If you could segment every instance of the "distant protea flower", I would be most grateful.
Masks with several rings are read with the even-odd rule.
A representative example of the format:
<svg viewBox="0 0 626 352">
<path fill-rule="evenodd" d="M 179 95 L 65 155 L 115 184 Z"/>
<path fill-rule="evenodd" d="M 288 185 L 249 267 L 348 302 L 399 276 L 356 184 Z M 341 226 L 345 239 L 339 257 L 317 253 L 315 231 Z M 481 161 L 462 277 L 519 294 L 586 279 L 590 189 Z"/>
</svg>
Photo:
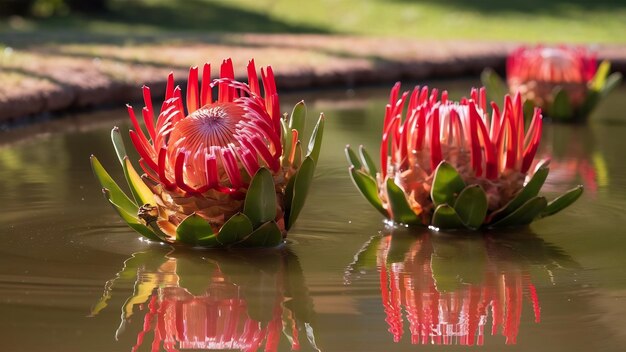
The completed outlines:
<svg viewBox="0 0 626 352">
<path fill-rule="evenodd" d="M 370 203 L 384 215 L 393 221 L 410 225 L 414 224 L 431 225 L 437 228 L 460 228 L 503 227 L 528 224 L 536 219 L 554 214 L 573 203 L 582 193 L 581 185 L 549 203 L 538 193 L 548 174 L 547 162 L 541 162 L 530 172 L 541 137 L 542 117 L 540 109 L 535 109 L 532 120 L 525 131 L 521 97 L 518 93 L 514 98 L 506 96 L 502 110 L 495 103 L 491 103 L 492 113 L 490 118 L 487 109 L 485 88 L 472 90 L 470 99 L 462 99 L 459 103 L 448 100 L 446 90 L 439 101 L 436 88 L 429 94 L 428 87 L 416 87 L 410 95 L 406 92 L 398 99 L 400 85 L 398 82 L 391 91 L 390 101 L 386 108 L 380 154 L 381 169 L 379 173 L 373 160 L 361 146 L 359 158 L 348 145 L 346 152 L 350 165 L 350 173 L 356 186 Z M 407 97 L 409 102 L 407 116 L 402 119 Z"/>
<path fill-rule="evenodd" d="M 508 89 L 511 94 L 520 92 L 524 101 L 528 104 L 528 111 L 533 106 L 541 107 L 551 118 L 561 121 L 574 121 L 584 119 L 589 115 L 601 99 L 621 83 L 621 73 L 614 73 L 609 76 L 610 66 L 609 61 L 603 61 L 598 67 L 595 53 L 589 52 L 586 48 L 561 46 L 549 47 L 539 45 L 534 47 L 519 47 L 508 56 L 506 70 Z M 483 73 L 483 83 L 491 89 L 502 85 L 501 80 L 494 72 L 489 70 Z"/>
<path fill-rule="evenodd" d="M 210 64 L 204 64 L 200 85 L 197 66 L 190 69 L 185 102 L 180 87 L 174 87 L 173 73 L 168 78 L 165 98 L 155 123 L 150 88 L 143 86 L 145 107 L 141 110 L 147 133 L 142 130 L 131 106 L 127 108 L 135 130 L 130 130 L 130 138 L 141 158 L 139 162 L 145 174 L 140 177 L 127 157 L 119 130 L 115 127 L 112 132 L 113 143 L 133 197 L 126 196 L 106 172 L 96 158 L 92 156 L 92 166 L 107 198 L 129 226 L 149 239 L 166 242 L 177 242 L 208 247 L 225 246 L 275 246 L 281 242 L 301 211 L 314 171 L 320 151 L 324 120 L 321 116 L 308 144 L 308 152 L 303 155 L 300 139 L 303 135 L 306 108 L 302 101 L 296 105 L 289 120 L 281 115 L 277 91 L 271 66 L 261 70 L 263 91 L 260 86 L 253 59 L 247 66 L 248 84 L 235 81 L 232 60 L 223 61 L 220 70 L 220 78 L 210 81 Z"/>
</svg>

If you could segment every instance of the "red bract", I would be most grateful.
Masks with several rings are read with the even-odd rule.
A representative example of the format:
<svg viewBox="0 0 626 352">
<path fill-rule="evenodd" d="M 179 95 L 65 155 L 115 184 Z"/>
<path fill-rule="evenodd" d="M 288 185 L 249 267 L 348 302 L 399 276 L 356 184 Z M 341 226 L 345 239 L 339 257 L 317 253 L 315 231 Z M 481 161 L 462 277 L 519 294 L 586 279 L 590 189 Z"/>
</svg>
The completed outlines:
<svg viewBox="0 0 626 352">
<path fill-rule="evenodd" d="M 524 178 L 533 162 L 541 138 L 542 124 L 541 110 L 535 109 L 530 126 L 525 130 L 522 99 L 518 93 L 514 98 L 506 96 L 502 108 L 491 102 L 492 113 L 488 114 L 485 89 L 472 89 L 469 100 L 464 98 L 459 102 L 449 101 L 447 92 L 443 91 L 439 99 L 437 88 L 429 92 L 428 87 L 416 87 L 411 93 L 405 92 L 398 98 L 401 83 L 397 83 L 391 91 L 389 103 L 386 108 L 380 154 L 381 166 L 380 189 L 387 178 L 392 178 L 410 198 L 410 205 L 418 215 L 422 208 L 431 209 L 430 191 L 434 170 L 444 160 L 456 169 L 467 184 L 481 184 L 490 201 L 490 209 L 495 209 L 509 200 L 523 185 Z"/>
<path fill-rule="evenodd" d="M 251 178 L 260 167 L 259 158 L 274 174 L 280 170 L 280 158 L 282 153 L 279 99 L 271 67 L 261 70 L 263 95 L 260 88 L 254 61 L 248 63 L 248 85 L 235 81 L 232 60 L 224 60 L 220 68 L 220 78 L 211 81 L 211 66 L 205 63 L 202 72 L 203 82 L 199 83 L 198 67 L 192 67 L 189 73 L 186 97 L 184 101 L 180 87 L 174 87 L 173 73 L 168 78 L 165 98 L 155 123 L 150 89 L 144 85 L 143 92 L 145 107 L 141 110 L 148 136 L 142 131 L 131 105 L 128 110 L 134 129 L 130 131 L 131 140 L 141 157 L 140 163 L 144 171 L 154 182 L 159 183 L 168 191 L 179 194 L 198 195 L 211 190 L 231 194 L 247 186 L 239 171 L 241 166 Z M 217 100 L 212 98 L 216 90 Z"/>
</svg>

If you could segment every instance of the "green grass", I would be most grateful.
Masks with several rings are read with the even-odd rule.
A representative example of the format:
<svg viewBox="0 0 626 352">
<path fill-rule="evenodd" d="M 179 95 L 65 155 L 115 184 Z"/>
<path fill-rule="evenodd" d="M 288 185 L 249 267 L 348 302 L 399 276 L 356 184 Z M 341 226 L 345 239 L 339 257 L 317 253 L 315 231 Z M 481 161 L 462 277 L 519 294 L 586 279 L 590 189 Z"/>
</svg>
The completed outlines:
<svg viewBox="0 0 626 352">
<path fill-rule="evenodd" d="M 531 42 L 587 42 L 626 43 L 626 2 L 622 0 L 379 0 L 327 0 L 305 1 L 281 0 L 111 0 L 111 12 L 93 17 L 82 17 L 74 15 L 37 20 L 27 20 L 10 26 L 5 20 L 0 29 L 35 33 L 52 29 L 72 30 L 109 36 L 135 34 L 153 35 L 186 32 L 204 33 L 227 32 L 354 34 L 359 35 L 390 36 L 430 39 L 508 40 Z"/>
</svg>

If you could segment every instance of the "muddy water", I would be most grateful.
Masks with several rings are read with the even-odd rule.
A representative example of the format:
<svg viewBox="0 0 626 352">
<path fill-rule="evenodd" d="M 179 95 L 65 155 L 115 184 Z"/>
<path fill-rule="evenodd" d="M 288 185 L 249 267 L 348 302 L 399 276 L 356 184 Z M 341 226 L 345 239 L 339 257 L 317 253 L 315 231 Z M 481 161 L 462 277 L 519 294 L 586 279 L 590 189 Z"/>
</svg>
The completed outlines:
<svg viewBox="0 0 626 352">
<path fill-rule="evenodd" d="M 283 110 L 302 97 L 309 102 L 309 112 L 324 111 L 328 117 L 325 141 L 311 196 L 286 245 L 280 250 L 231 252 L 172 249 L 168 246 L 140 241 L 117 217 L 103 199 L 89 167 L 88 156 L 95 153 L 112 171 L 118 166 L 108 137 L 112 124 L 128 127 L 123 109 L 72 116 L 33 127 L 0 132 L 0 345 L 4 351 L 92 351 L 244 349 L 345 351 L 466 350 L 470 344 L 490 351 L 523 351 L 622 350 L 626 340 L 626 216 L 626 138 L 626 92 L 623 88 L 604 104 L 588 126 L 549 125 L 545 128 L 541 153 L 553 156 L 552 171 L 544 191 L 551 195 L 582 183 L 587 188 L 581 200 L 567 211 L 520 230 L 469 236 L 449 236 L 421 230 L 408 231 L 386 228 L 377 212 L 352 188 L 343 154 L 344 144 L 363 145 L 376 152 L 386 94 L 387 88 L 304 93 L 283 97 Z M 452 95 L 461 95 L 472 82 L 432 82 L 437 87 L 451 87 Z"/>
</svg>

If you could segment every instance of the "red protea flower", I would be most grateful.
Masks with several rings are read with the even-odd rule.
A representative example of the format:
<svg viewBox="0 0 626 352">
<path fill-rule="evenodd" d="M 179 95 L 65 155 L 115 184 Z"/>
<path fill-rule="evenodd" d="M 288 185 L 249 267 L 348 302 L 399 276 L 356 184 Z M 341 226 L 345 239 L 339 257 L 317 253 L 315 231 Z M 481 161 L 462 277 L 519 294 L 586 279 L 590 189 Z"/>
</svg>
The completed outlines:
<svg viewBox="0 0 626 352">
<path fill-rule="evenodd" d="M 551 117 L 558 120 L 570 121 L 587 117 L 600 100 L 618 85 L 621 80 L 621 74 L 615 73 L 608 77 L 610 66 L 607 60 L 598 66 L 595 53 L 589 51 L 583 47 L 553 46 L 545 46 L 540 45 L 532 47 L 523 46 L 516 49 L 507 57 L 507 82 L 510 94 L 520 92 L 524 101 L 527 101 L 529 106 L 539 106 Z M 501 80 L 489 70 L 483 77 L 486 85 L 491 85 Z"/>
<path fill-rule="evenodd" d="M 94 157 L 93 165 L 108 197 L 132 228 L 149 238 L 168 242 L 179 241 L 193 245 L 216 246 L 239 244 L 244 246 L 277 245 L 297 218 L 303 204 L 319 153 L 323 124 L 322 116 L 313 133 L 306 158 L 301 153 L 300 143 L 306 110 L 303 101 L 296 105 L 289 121 L 281 115 L 278 96 L 272 68 L 261 69 L 262 90 L 253 59 L 247 66 L 248 84 L 235 81 L 232 61 L 228 58 L 220 66 L 220 78 L 211 81 L 211 67 L 208 63 L 203 66 L 201 84 L 197 66 L 190 69 L 185 100 L 180 87 L 174 87 L 173 73 L 168 78 L 165 99 L 156 120 L 150 89 L 144 86 L 143 91 L 145 105 L 141 112 L 147 133 L 143 131 L 132 107 L 127 107 L 134 129 L 130 131 L 130 138 L 141 158 L 139 162 L 145 174 L 141 181 L 127 159 L 117 128 L 113 132 L 113 140 L 134 197 L 134 201 L 115 190 L 104 170 Z M 294 183 L 299 188 L 294 192 Z"/>
<path fill-rule="evenodd" d="M 533 163 L 541 137 L 542 117 L 540 109 L 535 109 L 529 128 L 525 128 L 521 96 L 506 97 L 502 109 L 491 102 L 492 113 L 488 112 L 485 89 L 473 89 L 469 98 L 457 102 L 448 101 L 447 92 L 443 91 L 439 100 L 438 90 L 416 87 L 410 95 L 407 91 L 398 99 L 400 85 L 398 82 L 392 90 L 385 114 L 380 154 L 381 168 L 380 173 L 367 153 L 361 146 L 360 160 L 348 146 L 346 152 L 351 165 L 350 172 L 354 182 L 365 197 L 382 213 L 390 219 L 400 223 L 432 225 L 438 228 L 466 228 L 475 229 L 485 226 L 492 227 L 528 224 L 536 218 L 554 214 L 572 203 L 583 192 L 580 186 L 549 204 L 545 198 L 537 195 L 548 173 L 547 163 L 540 163 L 528 184 L 524 184 Z M 403 113 L 408 98 L 408 109 L 403 120 Z"/>
</svg>

